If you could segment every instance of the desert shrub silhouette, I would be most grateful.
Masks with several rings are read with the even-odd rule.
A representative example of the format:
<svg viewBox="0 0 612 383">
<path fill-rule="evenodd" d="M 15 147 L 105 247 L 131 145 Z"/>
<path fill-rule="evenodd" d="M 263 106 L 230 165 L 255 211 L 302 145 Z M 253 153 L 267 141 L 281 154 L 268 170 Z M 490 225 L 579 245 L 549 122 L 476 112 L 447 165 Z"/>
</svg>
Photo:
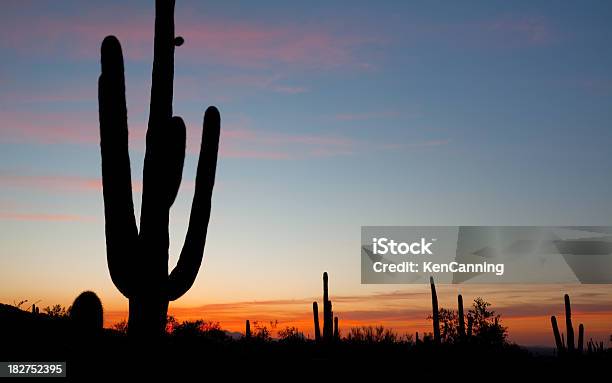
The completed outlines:
<svg viewBox="0 0 612 383">
<path fill-rule="evenodd" d="M 397 334 L 393 330 L 385 328 L 384 326 L 362 326 L 360 327 L 354 327 L 350 329 L 345 339 L 349 343 L 374 344 L 392 344 L 398 342 L 399 338 Z"/>
<path fill-rule="evenodd" d="M 101 333 L 103 326 L 103 309 L 101 301 L 95 293 L 91 291 L 85 291 L 78 296 L 74 301 L 69 311 L 70 320 L 75 331 L 80 335 L 95 336 Z"/>
<path fill-rule="evenodd" d="M 288 326 L 278 331 L 278 335 L 279 341 L 286 343 L 293 344 L 300 344 L 306 342 L 306 338 L 302 332 L 300 332 L 298 328 L 293 326 Z"/>
<path fill-rule="evenodd" d="M 121 293 L 129 299 L 128 334 L 140 337 L 154 337 L 164 333 L 169 302 L 178 299 L 192 286 L 201 264 L 205 245 L 215 176 L 220 128 L 220 116 L 216 108 L 210 107 L 206 110 L 193 199 L 188 229 L 178 263 L 172 272 L 168 275 L 169 213 L 181 184 L 186 142 L 186 129 L 183 120 L 172 113 L 174 64 L 174 49 L 183 43 L 183 38 L 174 36 L 174 0 L 156 0 L 155 36 L 150 108 L 144 161 L 142 203 L 139 230 L 136 224 L 132 197 L 123 57 L 120 43 L 115 36 L 106 36 L 101 47 L 101 74 L 99 80 L 99 108 L 107 261 L 112 280 Z"/>
</svg>

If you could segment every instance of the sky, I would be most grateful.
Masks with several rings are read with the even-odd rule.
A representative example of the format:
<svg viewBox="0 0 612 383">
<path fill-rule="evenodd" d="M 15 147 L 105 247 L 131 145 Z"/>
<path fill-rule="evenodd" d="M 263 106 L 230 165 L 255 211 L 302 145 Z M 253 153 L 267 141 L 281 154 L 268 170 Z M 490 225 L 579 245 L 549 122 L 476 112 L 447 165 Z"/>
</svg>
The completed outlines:
<svg viewBox="0 0 612 383">
<path fill-rule="evenodd" d="M 176 33 L 186 40 L 176 51 L 174 113 L 183 117 L 187 125 L 187 154 L 181 189 L 171 212 L 170 266 L 175 265 L 185 233 L 193 191 L 203 112 L 208 105 L 217 105 L 222 116 L 222 135 L 212 213 L 202 268 L 191 291 L 171 305 L 171 313 L 184 318 L 202 316 L 237 330 L 245 318 L 266 320 L 273 315 L 309 328 L 310 302 L 321 294 L 321 273 L 328 270 L 342 324 L 383 323 L 405 331 L 427 327 L 427 286 L 360 285 L 359 228 L 366 225 L 612 225 L 611 146 L 612 142 L 612 4 L 606 1 L 564 2 L 527 1 L 415 2 L 311 1 L 302 3 L 274 1 L 176 1 Z M 115 34 L 123 45 L 130 131 L 130 148 L 136 215 L 139 209 L 152 58 L 154 8 L 151 1 L 8 1 L 0 17 L 0 246 L 0 302 L 40 301 L 39 305 L 69 304 L 81 290 L 95 290 L 105 303 L 107 324 L 126 316 L 127 302 L 114 287 L 106 268 L 97 107 L 100 43 L 106 35 Z M 607 286 L 573 286 L 450 286 L 441 288 L 441 302 L 451 307 L 458 291 L 487 298 L 514 324 L 516 340 L 532 344 L 552 344 L 547 316 L 562 310 L 563 292 L 571 293 L 588 330 L 603 339 L 612 332 L 612 290 Z"/>
</svg>

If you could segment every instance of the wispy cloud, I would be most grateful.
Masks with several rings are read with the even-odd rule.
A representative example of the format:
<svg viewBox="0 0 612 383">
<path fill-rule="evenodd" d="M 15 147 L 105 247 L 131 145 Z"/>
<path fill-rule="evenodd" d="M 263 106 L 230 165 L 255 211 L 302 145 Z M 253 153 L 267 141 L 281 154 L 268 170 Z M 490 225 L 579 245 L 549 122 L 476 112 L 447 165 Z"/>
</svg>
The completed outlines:
<svg viewBox="0 0 612 383">
<path fill-rule="evenodd" d="M 95 217 L 81 215 L 71 214 L 58 214 L 36 213 L 3 212 L 0 212 L 0 220 L 20 221 L 27 222 L 90 222 L 95 221 Z"/>
<path fill-rule="evenodd" d="M 285 94 L 299 94 L 308 92 L 308 88 L 305 86 L 295 85 L 290 83 L 286 76 L 278 74 L 230 74 L 232 75 L 219 76 L 207 79 L 214 84 L 223 88 L 230 87 L 233 89 L 251 89 L 261 91 L 261 90 Z"/>
<path fill-rule="evenodd" d="M 37 189 L 47 191 L 53 190 L 58 191 L 100 191 L 102 188 L 101 178 L 59 175 L 49 176 L 51 175 L 29 175 L 13 174 L 4 172 L 0 172 L 0 183 L 3 187 L 14 188 L 18 188 Z"/>
<path fill-rule="evenodd" d="M 307 68 L 333 68 L 351 66 L 359 70 L 365 63 L 356 59 L 355 51 L 376 41 L 370 33 L 362 36 L 340 34 L 323 25 L 267 24 L 243 21 L 213 19 L 196 11 L 178 8 L 177 13 L 177 34 L 183 35 L 187 43 L 178 50 L 177 57 L 188 58 L 194 63 L 208 62 L 241 67 L 264 67 L 277 64 Z M 127 60 L 139 60 L 152 56 L 153 15 L 135 9 L 119 11 L 108 5 L 95 11 L 83 12 L 77 15 L 48 15 L 44 17 L 30 15 L 27 21 L 22 13 L 13 19 L 5 20 L 2 30 L 13 32 L 0 34 L 0 46 L 26 54 L 63 54 L 86 59 L 98 59 L 99 46 L 104 36 L 111 34 L 117 35 L 124 45 Z"/>
<path fill-rule="evenodd" d="M 241 158 L 284 159 L 300 159 L 312 157 L 347 155 L 352 154 L 358 142 L 352 138 L 340 136 L 317 134 L 290 134 L 241 128 L 234 130 L 225 130 L 222 134 L 220 153 L 224 156 Z"/>
<path fill-rule="evenodd" d="M 385 111 L 383 112 L 374 112 L 352 113 L 339 113 L 334 116 L 335 119 L 339 121 L 362 121 L 376 119 L 381 119 L 398 118 L 401 114 L 396 111 Z"/>
<path fill-rule="evenodd" d="M 544 17 L 528 16 L 506 16 L 483 24 L 484 29 L 514 43 L 520 42 L 528 44 L 537 45 L 547 44 L 553 41 L 554 37 L 553 29 L 548 21 Z"/>
</svg>

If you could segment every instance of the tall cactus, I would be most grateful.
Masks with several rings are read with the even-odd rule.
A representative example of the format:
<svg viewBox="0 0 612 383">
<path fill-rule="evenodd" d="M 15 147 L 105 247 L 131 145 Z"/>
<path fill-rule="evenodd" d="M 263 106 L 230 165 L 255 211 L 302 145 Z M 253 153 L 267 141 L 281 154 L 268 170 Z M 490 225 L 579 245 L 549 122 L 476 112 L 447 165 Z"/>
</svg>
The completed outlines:
<svg viewBox="0 0 612 383">
<path fill-rule="evenodd" d="M 210 107 L 206 110 L 193 199 L 187 233 L 178 263 L 172 272 L 168 274 L 169 222 L 169 211 L 177 195 L 181 180 L 185 154 L 186 130 L 183 120 L 172 114 L 174 62 L 174 48 L 183 44 L 183 38 L 174 36 L 174 0 L 156 0 L 154 52 L 150 107 L 143 175 L 143 185 L 140 230 L 137 228 L 132 197 L 123 58 L 120 43 L 115 36 L 106 36 L 101 47 L 101 72 L 98 88 L 106 242 L 108 267 L 113 282 L 120 292 L 129 299 L 129 333 L 138 336 L 163 335 L 169 302 L 177 299 L 187 292 L 194 282 L 202 261 L 211 209 L 211 200 L 215 176 L 220 128 L 220 117 L 216 108 Z"/>
<path fill-rule="evenodd" d="M 439 317 L 438 302 L 435 284 L 434 283 L 433 277 L 430 277 L 430 281 L 432 300 L 432 311 L 433 327 L 434 341 L 439 344 L 441 339 L 440 334 Z"/>
<path fill-rule="evenodd" d="M 578 345 L 576 350 L 574 339 L 574 331 L 571 318 L 571 306 L 569 294 L 565 294 L 564 298 L 567 339 L 567 344 L 565 341 L 563 334 L 559 330 L 556 316 L 551 316 L 551 323 L 552 327 L 558 354 L 562 354 L 565 352 L 572 353 L 576 351 L 582 352 L 584 340 L 584 328 L 583 324 L 579 324 Z"/>
<path fill-rule="evenodd" d="M 565 307 L 566 328 L 567 334 L 567 348 L 569 352 L 573 352 L 575 348 L 574 337 L 574 332 L 571 317 L 571 307 L 569 295 L 566 293 L 564 297 Z"/>
<path fill-rule="evenodd" d="M 465 328 L 464 307 L 463 309 L 463 299 L 461 294 L 459 294 L 458 297 L 458 313 L 459 337 L 462 341 L 464 339 L 466 335 Z"/>
<path fill-rule="evenodd" d="M 583 324 L 579 324 L 579 330 L 578 343 L 577 350 L 580 354 L 581 353 L 583 352 L 584 336 L 584 328 Z"/>
<path fill-rule="evenodd" d="M 313 305 L 313 309 L 314 329 L 315 339 L 318 343 L 319 342 L 321 337 L 319 321 L 318 310 L 318 305 L 316 301 L 314 301 L 312 307 Z"/>
<path fill-rule="evenodd" d="M 473 323 L 474 319 L 473 316 L 469 315 L 468 316 L 466 335 L 468 339 L 471 338 L 473 330 Z"/>
<path fill-rule="evenodd" d="M 251 338 L 251 333 L 250 322 L 247 318 L 246 322 L 245 335 L 246 340 Z"/>
<path fill-rule="evenodd" d="M 329 299 L 328 288 L 328 276 L 327 272 L 324 272 L 323 277 L 323 281 L 324 293 L 323 297 L 324 313 L 323 336 L 324 340 L 328 341 L 333 338 L 333 316 L 332 303 Z"/>
</svg>

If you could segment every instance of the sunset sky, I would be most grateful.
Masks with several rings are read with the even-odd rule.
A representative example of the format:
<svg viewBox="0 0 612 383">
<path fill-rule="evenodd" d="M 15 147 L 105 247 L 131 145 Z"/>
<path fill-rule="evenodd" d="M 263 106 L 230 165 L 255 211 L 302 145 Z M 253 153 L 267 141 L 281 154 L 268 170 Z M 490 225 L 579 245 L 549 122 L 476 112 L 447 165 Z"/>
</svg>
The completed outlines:
<svg viewBox="0 0 612 383">
<path fill-rule="evenodd" d="M 171 267 L 176 263 L 185 233 L 193 189 L 203 110 L 216 104 L 222 116 L 222 136 L 212 214 L 203 264 L 193 288 L 170 308 L 180 318 L 205 318 L 237 331 L 245 320 L 275 320 L 311 331 L 311 301 L 321 295 L 321 273 L 329 271 L 332 298 L 342 326 L 366 323 L 389 325 L 401 331 L 420 331 L 431 326 L 425 319 L 430 306 L 428 285 L 360 285 L 360 226 L 365 225 L 612 225 L 612 2 L 602 1 L 566 2 L 499 1 L 465 2 L 331 1 L 176 1 L 176 33 L 186 40 L 176 51 L 174 113 L 183 117 L 187 125 L 188 154 L 180 193 L 171 213 Z M 100 42 L 112 33 L 120 39 L 124 51 L 135 206 L 139 215 L 144 135 L 147 121 L 152 55 L 154 10 L 152 1 L 8 1 L 3 2 L 0 28 L 0 302 L 39 301 L 39 305 L 68 304 L 84 289 L 94 290 L 105 304 L 107 325 L 126 317 L 127 302 L 112 284 L 106 265 L 97 106 Z M 612 331 L 612 286 L 490 286 L 440 286 L 441 306 L 454 307 L 458 291 L 468 300 L 484 295 L 507 319 L 512 339 L 525 344 L 553 344 L 547 316 L 562 312 L 563 293 L 571 293 L 577 321 L 585 322 L 586 334 L 604 340 Z"/>
</svg>

